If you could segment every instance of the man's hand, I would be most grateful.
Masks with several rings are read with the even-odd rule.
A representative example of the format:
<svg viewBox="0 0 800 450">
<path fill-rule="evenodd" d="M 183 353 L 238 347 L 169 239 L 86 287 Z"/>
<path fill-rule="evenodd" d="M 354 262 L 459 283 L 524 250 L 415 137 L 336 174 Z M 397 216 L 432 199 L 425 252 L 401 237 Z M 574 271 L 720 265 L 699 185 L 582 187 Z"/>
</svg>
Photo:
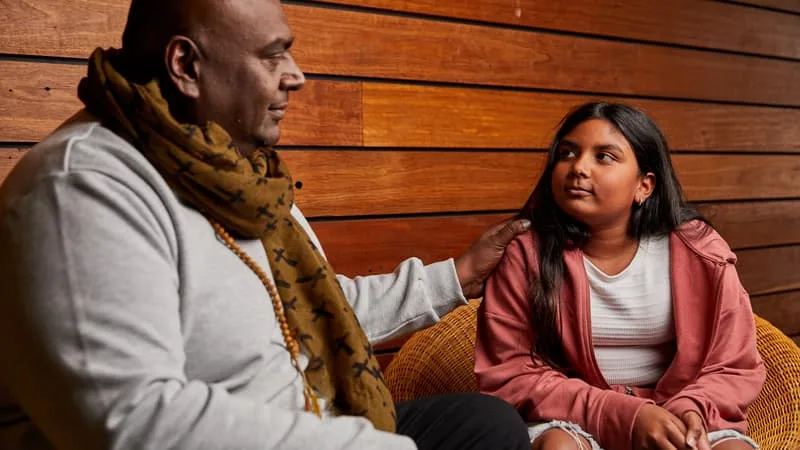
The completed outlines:
<svg viewBox="0 0 800 450">
<path fill-rule="evenodd" d="M 683 413 L 681 417 L 683 422 L 687 428 L 686 441 L 687 446 L 693 449 L 700 450 L 711 450 L 711 448 L 702 417 L 695 411 L 690 410 Z"/>
<path fill-rule="evenodd" d="M 665 409 L 651 404 L 647 404 L 641 407 L 635 419 L 633 433 L 633 450 L 683 450 L 687 448 L 686 441 L 686 427 L 680 419 Z"/>
<path fill-rule="evenodd" d="M 465 297 L 469 299 L 480 297 L 483 293 L 486 280 L 499 262 L 508 244 L 519 234 L 531 228 L 528 219 L 511 218 L 493 226 L 484 231 L 465 253 L 455 259 L 456 271 Z"/>
</svg>

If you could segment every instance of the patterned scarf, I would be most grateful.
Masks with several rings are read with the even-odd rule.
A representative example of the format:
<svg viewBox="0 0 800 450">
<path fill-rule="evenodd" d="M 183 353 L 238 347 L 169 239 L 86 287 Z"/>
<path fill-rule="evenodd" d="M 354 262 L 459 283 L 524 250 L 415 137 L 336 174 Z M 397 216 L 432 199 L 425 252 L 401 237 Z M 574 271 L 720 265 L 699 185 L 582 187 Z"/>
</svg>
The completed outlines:
<svg viewBox="0 0 800 450">
<path fill-rule="evenodd" d="M 87 110 L 128 140 L 140 150 L 180 196 L 207 217 L 221 224 L 235 236 L 262 241 L 289 324 L 311 359 L 305 372 L 311 386 L 323 397 L 332 400 L 332 405 L 339 413 L 366 417 L 380 430 L 395 432 L 396 420 L 394 404 L 371 347 L 344 295 L 332 269 L 290 213 L 294 198 L 293 183 L 286 165 L 272 148 L 261 148 L 246 158 L 239 155 L 227 132 L 214 123 L 198 126 L 178 123 L 172 116 L 156 79 L 143 85 L 130 82 L 115 69 L 113 62 L 117 51 L 97 49 L 90 58 L 87 77 L 80 81 L 79 96 Z"/>
</svg>

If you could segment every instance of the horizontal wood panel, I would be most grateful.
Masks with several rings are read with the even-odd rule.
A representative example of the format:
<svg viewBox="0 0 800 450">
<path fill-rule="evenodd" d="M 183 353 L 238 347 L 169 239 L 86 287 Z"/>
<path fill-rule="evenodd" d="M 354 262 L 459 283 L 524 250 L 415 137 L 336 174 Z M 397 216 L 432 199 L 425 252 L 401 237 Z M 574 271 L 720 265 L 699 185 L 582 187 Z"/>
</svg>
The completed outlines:
<svg viewBox="0 0 800 450">
<path fill-rule="evenodd" d="M 313 222 L 312 227 L 322 243 L 326 254 L 332 265 L 338 272 L 351 276 L 391 272 L 402 261 L 411 257 L 417 257 L 427 264 L 457 256 L 464 252 L 483 230 L 509 216 L 501 214 L 489 214 L 454 217 L 408 218 L 365 220 L 352 220 L 328 222 Z"/>
<path fill-rule="evenodd" d="M 25 54 L 87 58 L 95 47 L 121 47 L 121 37 L 131 0 L 72 0 L 68 2 L 59 0 L 5 0 L 0 3 L 0 17 L 4 17 L 0 24 L 0 53 Z"/>
<path fill-rule="evenodd" d="M 800 244 L 795 246 L 775 247 L 759 249 L 741 250 L 737 252 L 738 259 L 737 268 L 742 283 L 752 296 L 800 289 Z"/>
<path fill-rule="evenodd" d="M 627 43 L 481 26 L 290 5 L 286 5 L 290 20 L 300 40 L 295 51 L 299 64 L 308 72 L 341 75 L 567 90 L 681 98 L 690 98 L 771 104 L 800 105 L 800 63 L 640 44 Z"/>
<path fill-rule="evenodd" d="M 27 151 L 24 149 L 0 149 L 0 185 L 4 181 L 8 174 L 24 155 Z"/>
<path fill-rule="evenodd" d="M 528 196 L 541 171 L 545 155 L 541 153 L 524 152 L 514 153 L 467 152 L 383 151 L 283 151 L 283 155 L 296 179 L 303 183 L 303 188 L 296 195 L 298 205 L 309 216 L 346 216 L 383 214 L 432 213 L 446 211 L 505 210 L 518 208 Z"/>
<path fill-rule="evenodd" d="M 738 249 L 752 247 L 769 246 L 791 244 L 800 244 L 800 201 L 796 200 L 788 201 L 742 202 L 701 205 L 700 210 L 712 223 L 717 231 L 723 236 L 732 248 Z"/>
<path fill-rule="evenodd" d="M 545 155 L 540 153 L 483 152 L 369 151 L 283 151 L 284 156 L 296 177 L 304 183 L 304 188 L 298 194 L 298 204 L 311 216 L 327 216 L 417 213 L 455 211 L 515 210 L 525 202 L 540 174 Z M 800 197 L 800 158 L 783 155 L 706 155 L 678 154 L 673 159 L 688 198 L 693 201 L 795 198 Z M 365 176 L 364 168 L 369 168 L 369 176 Z"/>
<path fill-rule="evenodd" d="M 428 213 L 444 211 L 505 210 L 519 208 L 527 197 L 540 173 L 545 154 L 537 153 L 510 153 L 498 154 L 474 152 L 312 151 L 290 150 L 281 153 L 292 170 L 295 180 L 302 183 L 302 189 L 296 190 L 296 202 L 307 217 L 418 213 Z M 21 149 L 0 150 L 0 183 L 24 154 Z"/>
<path fill-rule="evenodd" d="M 77 85 L 86 72 L 85 65 L 0 61 L 0 141 L 23 142 L 37 142 L 83 106 L 77 97 Z M 321 81 L 309 80 L 304 89 L 290 95 L 290 105 L 287 117 L 282 126 L 281 144 L 293 145 L 362 146 L 361 103 L 361 82 Z"/>
<path fill-rule="evenodd" d="M 714 1 L 676 0 L 667 1 L 653 0 L 621 2 L 617 0 L 580 0 L 558 1 L 518 0 L 513 1 L 475 0 L 444 1 L 438 0 L 322 0 L 321 2 L 374 8 L 496 23 L 623 38 L 793 58 L 800 58 L 800 17 L 732 5 Z M 793 3 L 799 8 L 797 0 L 763 0 L 775 3 Z"/>
<path fill-rule="evenodd" d="M 38 141 L 81 108 L 82 104 L 77 97 L 77 87 L 80 80 L 86 73 L 86 67 L 81 65 L 61 64 L 29 63 L 9 61 L 0 61 L 0 141 L 33 142 Z"/>
<path fill-rule="evenodd" d="M 297 192 L 297 203 L 309 217 L 321 217 L 472 211 L 517 210 L 525 202 L 541 172 L 545 157 L 544 153 L 518 152 L 359 151 L 355 150 L 283 150 L 282 154 L 297 180 L 304 185 Z M 800 197 L 800 158 L 781 155 L 756 156 L 748 155 L 690 155 L 675 155 L 674 161 L 688 198 L 692 201 L 735 200 Z M 2 176 L 20 157 L 19 152 L 7 150 L 2 153 L 0 172 Z"/>
<path fill-rule="evenodd" d="M 283 125 L 282 145 L 356 146 L 362 144 L 372 147 L 513 148 L 547 148 L 562 116 L 577 104 L 594 99 L 588 96 L 461 88 L 434 87 L 363 82 L 363 112 L 362 107 L 362 83 L 321 80 L 310 80 L 304 89 L 291 95 L 289 115 Z M 628 102 L 647 111 L 664 130 L 673 148 L 679 150 L 800 152 L 800 109 L 726 105 L 701 103 L 626 99 L 608 97 L 603 100 Z M 0 65 L 0 141 L 36 142 L 82 106 L 76 96 L 77 83 L 86 74 L 84 65 L 2 61 Z"/>
<path fill-rule="evenodd" d="M 311 225 L 325 247 L 326 254 L 337 271 L 352 276 L 388 272 L 393 270 L 403 259 L 419 256 L 426 264 L 460 255 L 488 227 L 510 216 L 505 214 L 484 214 L 450 217 L 404 218 L 368 220 L 316 221 Z M 730 203 L 702 205 L 700 209 L 712 219 L 715 227 L 733 249 L 773 245 L 800 244 L 800 201 L 784 201 L 780 202 Z"/>
<path fill-rule="evenodd" d="M 800 158 L 788 155 L 695 155 L 677 154 L 672 158 L 685 193 L 690 201 L 771 199 L 800 197 Z"/>
<path fill-rule="evenodd" d="M 302 68 L 311 73 L 479 84 L 718 100 L 773 104 L 800 105 L 800 63 L 640 44 L 619 42 L 509 29 L 295 5 L 285 5 L 287 13 L 299 40 L 295 52 Z M 17 0 L 4 3 L 12 20 L 4 20 L 0 26 L 0 52 L 85 57 L 97 46 L 107 47 L 118 44 L 127 3 L 119 0 L 98 7 L 99 1 L 58 2 L 54 0 Z"/>
<path fill-rule="evenodd" d="M 548 148 L 562 117 L 578 104 L 602 98 L 576 95 L 536 93 L 481 89 L 435 87 L 380 83 L 365 83 L 363 89 L 364 145 L 379 147 L 508 148 Z M 800 151 L 800 109 L 794 109 L 683 102 L 629 99 L 606 97 L 601 100 L 627 103 L 645 110 L 663 129 L 673 149 L 713 151 Z"/>
<path fill-rule="evenodd" d="M 761 6 L 780 10 L 790 12 L 800 13 L 800 1 L 796 0 L 737 0 L 738 3 L 754 5 L 755 6 Z"/>
<path fill-rule="evenodd" d="M 778 328 L 785 334 L 789 336 L 797 334 L 800 334 L 800 291 L 792 291 L 783 293 L 751 297 L 751 302 L 754 312 L 765 319 Z"/>
<path fill-rule="evenodd" d="M 281 134 L 280 143 L 284 145 L 352 146 L 359 146 L 363 144 L 362 122 L 362 86 L 360 82 L 345 82 L 308 80 L 304 88 L 289 95 L 289 106 L 286 118 L 281 124 Z"/>
</svg>

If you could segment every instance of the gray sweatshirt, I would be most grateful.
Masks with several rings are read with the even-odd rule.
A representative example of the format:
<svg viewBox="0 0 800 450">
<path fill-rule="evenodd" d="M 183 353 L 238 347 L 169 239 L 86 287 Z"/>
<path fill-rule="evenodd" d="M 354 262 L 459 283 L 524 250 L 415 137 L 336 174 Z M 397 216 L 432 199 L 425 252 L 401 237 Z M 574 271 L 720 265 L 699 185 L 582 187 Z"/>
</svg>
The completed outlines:
<svg viewBox="0 0 800 450">
<path fill-rule="evenodd" d="M 0 190 L 0 449 L 168 449 L 414 449 L 411 439 L 378 431 L 363 417 L 317 417 L 304 411 L 301 379 L 292 367 L 268 296 L 260 280 L 217 238 L 206 219 L 195 210 L 181 203 L 159 174 L 134 147 L 96 122 L 80 121 L 61 128 L 29 152 Z M 424 266 L 419 259 L 408 259 L 391 274 L 338 279 L 371 342 L 377 343 L 429 326 L 454 307 L 465 302 L 451 260 Z M 270 276 L 269 263 L 259 240 L 242 240 L 237 242 Z M 318 240 L 297 207 L 292 212 L 318 246 Z"/>
</svg>

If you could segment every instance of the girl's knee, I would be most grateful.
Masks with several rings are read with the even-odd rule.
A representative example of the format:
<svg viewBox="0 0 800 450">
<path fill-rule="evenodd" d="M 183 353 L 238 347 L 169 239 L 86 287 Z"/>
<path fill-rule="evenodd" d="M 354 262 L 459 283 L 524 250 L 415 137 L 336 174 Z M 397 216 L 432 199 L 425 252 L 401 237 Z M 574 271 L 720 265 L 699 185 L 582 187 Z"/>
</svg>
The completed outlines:
<svg viewBox="0 0 800 450">
<path fill-rule="evenodd" d="M 532 446 L 532 450 L 592 450 L 591 444 L 583 437 L 559 428 L 554 428 L 544 432 L 533 441 Z"/>
<path fill-rule="evenodd" d="M 743 440 L 733 437 L 735 438 L 724 438 L 718 441 L 711 444 L 711 448 L 714 450 L 754 450 L 752 446 L 747 442 Z"/>
</svg>

